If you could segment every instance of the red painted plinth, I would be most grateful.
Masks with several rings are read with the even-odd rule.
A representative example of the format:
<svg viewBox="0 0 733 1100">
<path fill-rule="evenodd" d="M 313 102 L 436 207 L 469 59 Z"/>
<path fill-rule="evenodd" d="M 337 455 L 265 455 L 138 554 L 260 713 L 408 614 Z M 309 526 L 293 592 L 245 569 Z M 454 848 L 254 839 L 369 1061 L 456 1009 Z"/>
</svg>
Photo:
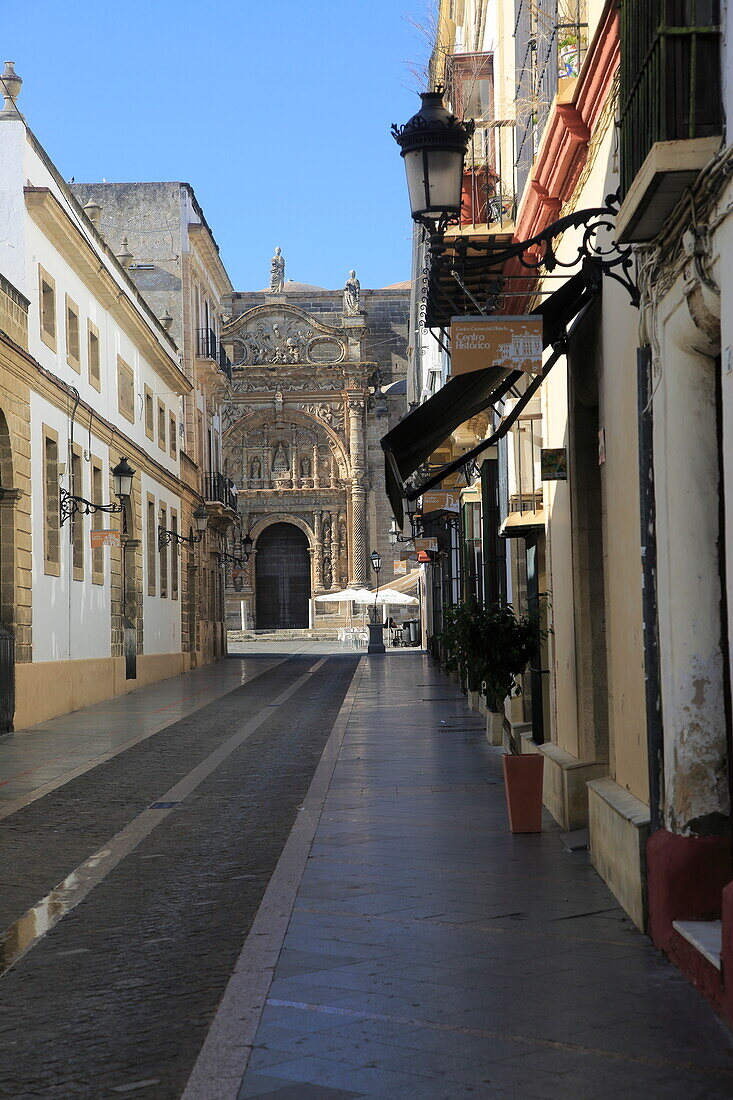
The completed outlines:
<svg viewBox="0 0 733 1100">
<path fill-rule="evenodd" d="M 683 837 L 661 829 L 651 835 L 647 843 L 647 870 L 649 917 L 649 933 L 656 947 L 668 952 L 674 932 L 672 926 L 673 920 L 711 920 L 721 918 L 721 891 L 732 878 L 731 861 L 731 841 L 723 837 Z"/>
<path fill-rule="evenodd" d="M 722 926 L 722 944 L 721 955 L 723 990 L 723 1014 L 729 1025 L 733 1028 L 733 882 L 729 882 L 722 892 L 721 922 Z"/>
<path fill-rule="evenodd" d="M 721 919 L 724 890 L 731 879 L 731 842 L 725 837 L 682 837 L 661 829 L 652 834 L 647 843 L 647 871 L 649 922 L 649 933 L 656 947 L 665 952 L 684 975 L 713 1005 L 720 1012 L 725 1012 L 722 974 L 698 951 L 673 929 L 673 920 L 701 921 Z M 733 929 L 730 930 L 731 952 L 733 956 Z M 733 971 L 729 968 L 730 980 L 733 985 Z M 733 910 L 733 897 L 728 904 Z"/>
<path fill-rule="evenodd" d="M 522 755 L 504 754 L 503 759 L 504 780 L 510 828 L 513 833 L 540 832 L 542 827 L 542 800 L 544 755 L 531 753 Z"/>
</svg>

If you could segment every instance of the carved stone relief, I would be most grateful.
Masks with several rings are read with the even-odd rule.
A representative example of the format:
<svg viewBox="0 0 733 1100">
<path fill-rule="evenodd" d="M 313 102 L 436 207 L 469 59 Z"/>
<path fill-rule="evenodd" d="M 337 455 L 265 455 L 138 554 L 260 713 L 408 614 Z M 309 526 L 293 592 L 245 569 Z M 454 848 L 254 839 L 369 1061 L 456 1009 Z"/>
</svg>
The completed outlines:
<svg viewBox="0 0 733 1100">
<path fill-rule="evenodd" d="M 224 335 L 224 341 L 231 349 L 234 368 L 250 365 L 311 363 L 316 364 L 332 364 L 342 362 L 346 356 L 346 344 L 342 339 L 316 327 L 297 315 L 292 315 L 280 310 L 254 319 L 241 331 Z"/>
</svg>

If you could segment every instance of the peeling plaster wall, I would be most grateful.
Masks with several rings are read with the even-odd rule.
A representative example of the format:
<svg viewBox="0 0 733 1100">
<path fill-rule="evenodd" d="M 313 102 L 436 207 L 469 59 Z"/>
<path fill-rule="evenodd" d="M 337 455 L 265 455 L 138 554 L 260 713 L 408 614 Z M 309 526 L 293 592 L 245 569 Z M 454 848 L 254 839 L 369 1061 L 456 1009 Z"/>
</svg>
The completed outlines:
<svg viewBox="0 0 733 1100">
<path fill-rule="evenodd" d="M 718 815 L 728 813 L 726 722 L 723 692 L 723 667 L 721 645 L 718 500 L 719 487 L 715 407 L 715 360 L 699 352 L 705 342 L 688 311 L 680 275 L 659 307 L 659 330 L 662 334 L 660 379 L 654 399 L 654 451 L 657 514 L 659 635 L 664 731 L 664 807 L 666 828 L 678 833 L 716 831 L 720 824 Z"/>
</svg>

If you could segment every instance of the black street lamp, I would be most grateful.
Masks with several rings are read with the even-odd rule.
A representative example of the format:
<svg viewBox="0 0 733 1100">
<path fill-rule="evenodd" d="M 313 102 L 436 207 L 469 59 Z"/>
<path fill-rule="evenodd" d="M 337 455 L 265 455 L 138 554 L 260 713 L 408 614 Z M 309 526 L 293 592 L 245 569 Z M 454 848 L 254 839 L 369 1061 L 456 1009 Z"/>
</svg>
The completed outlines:
<svg viewBox="0 0 733 1100">
<path fill-rule="evenodd" d="M 381 568 L 381 556 L 375 549 L 370 556 L 371 566 L 376 576 L 377 586 L 375 592 L 375 598 L 371 620 L 369 624 L 369 641 L 367 653 L 385 653 L 385 648 L 383 640 L 383 623 L 377 621 L 378 579 L 378 575 Z"/>
<path fill-rule="evenodd" d="M 249 533 L 242 538 L 240 529 L 240 540 L 238 544 L 234 538 L 232 544 L 233 553 L 219 551 L 219 557 L 221 562 L 227 563 L 241 567 L 248 562 L 252 552 L 253 545 L 253 541 Z"/>
<path fill-rule="evenodd" d="M 119 463 L 112 470 L 113 481 L 115 494 L 120 500 L 122 504 L 130 497 L 132 488 L 132 483 L 135 471 L 129 464 L 127 457 L 121 457 Z"/>
<path fill-rule="evenodd" d="M 105 505 L 89 501 L 87 499 L 69 492 L 65 488 L 60 488 L 60 526 L 63 526 L 67 519 L 73 519 L 74 514 L 93 514 L 99 512 L 111 514 L 122 512 L 126 501 L 131 493 L 132 480 L 136 472 L 129 465 L 126 457 L 122 457 L 117 465 L 112 471 L 115 494 L 118 498 L 118 502 Z"/>
<path fill-rule="evenodd" d="M 193 516 L 196 527 L 196 534 L 187 537 L 165 528 L 161 525 L 158 526 L 158 546 L 161 548 L 175 542 L 180 545 L 186 544 L 192 546 L 201 542 L 205 535 L 208 523 L 208 513 L 202 501 L 194 511 Z"/>
<path fill-rule="evenodd" d="M 397 523 L 396 519 L 393 518 L 388 536 L 390 545 L 395 546 L 400 543 L 404 543 L 412 541 L 412 536 L 407 536 L 403 535 Z"/>
<path fill-rule="evenodd" d="M 421 505 L 418 498 L 413 499 L 405 498 L 404 510 L 407 514 L 410 522 L 411 528 L 412 538 L 421 537 L 423 532 L 423 525 L 421 519 Z"/>
<path fill-rule="evenodd" d="M 467 147 L 474 130 L 474 122 L 470 120 L 462 122 L 447 110 L 443 102 L 443 89 L 439 84 L 434 91 L 421 93 L 422 107 L 408 122 L 401 126 L 393 124 L 392 132 L 401 149 L 405 164 L 412 218 L 426 227 L 432 235 L 441 235 L 449 224 L 457 222 L 460 216 L 464 161 Z"/>
</svg>

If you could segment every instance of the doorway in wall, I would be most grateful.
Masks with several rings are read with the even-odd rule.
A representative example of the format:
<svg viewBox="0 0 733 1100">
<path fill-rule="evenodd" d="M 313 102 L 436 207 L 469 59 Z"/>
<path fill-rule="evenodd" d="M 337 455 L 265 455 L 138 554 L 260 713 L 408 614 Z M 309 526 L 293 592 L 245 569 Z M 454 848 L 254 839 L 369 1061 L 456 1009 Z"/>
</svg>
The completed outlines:
<svg viewBox="0 0 733 1100">
<path fill-rule="evenodd" d="M 307 628 L 309 624 L 310 576 L 310 558 L 307 536 L 292 523 L 274 523 L 265 529 L 256 541 L 256 629 L 270 629 Z"/>
</svg>

